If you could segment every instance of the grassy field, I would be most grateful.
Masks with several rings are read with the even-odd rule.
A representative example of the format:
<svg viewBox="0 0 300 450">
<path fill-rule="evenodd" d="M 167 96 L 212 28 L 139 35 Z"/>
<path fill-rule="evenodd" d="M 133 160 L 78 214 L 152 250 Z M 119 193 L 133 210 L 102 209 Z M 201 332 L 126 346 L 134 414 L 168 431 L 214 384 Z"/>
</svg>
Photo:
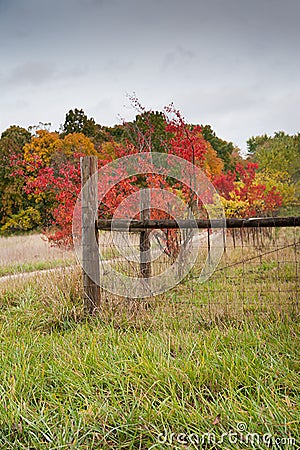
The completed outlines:
<svg viewBox="0 0 300 450">
<path fill-rule="evenodd" d="M 0 237 L 0 277 L 10 275 L 41 270 L 49 269 L 57 267 L 62 267 L 75 263 L 75 257 L 72 251 L 68 251 L 55 247 L 50 247 L 43 235 L 37 234 L 30 234 L 26 235 L 23 235 L 7 237 Z"/>
<path fill-rule="evenodd" d="M 296 294 L 291 298 L 291 286 L 280 294 L 281 283 L 271 259 L 253 261 L 248 273 L 254 277 L 245 279 L 245 269 L 238 266 L 230 269 L 231 281 L 219 273 L 208 284 L 197 286 L 189 278 L 171 291 L 148 301 L 115 299 L 103 294 L 101 307 L 95 316 L 86 319 L 83 314 L 81 276 L 79 268 L 55 274 L 49 273 L 5 284 L 0 291 L 0 377 L 1 381 L 0 420 L 0 449 L 6 449 L 229 449 L 278 449 L 299 448 L 299 381 L 300 355 L 299 312 Z M 292 273 L 291 282 L 295 283 L 294 268 L 291 264 L 295 255 L 285 253 L 280 273 L 287 277 Z M 258 292 L 257 283 L 265 283 L 263 300 L 247 302 L 248 290 Z M 236 259 L 227 253 L 227 263 Z"/>
</svg>

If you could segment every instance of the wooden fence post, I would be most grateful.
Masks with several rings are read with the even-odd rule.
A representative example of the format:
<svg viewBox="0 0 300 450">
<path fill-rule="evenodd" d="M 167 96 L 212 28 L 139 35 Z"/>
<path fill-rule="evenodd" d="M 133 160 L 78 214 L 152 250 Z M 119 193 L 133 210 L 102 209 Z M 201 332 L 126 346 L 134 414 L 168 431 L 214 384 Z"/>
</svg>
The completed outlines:
<svg viewBox="0 0 300 450">
<path fill-rule="evenodd" d="M 150 230 L 143 230 L 140 234 L 140 273 L 142 278 L 150 279 L 151 275 L 150 248 L 151 247 L 149 238 Z M 140 193 L 140 216 L 141 220 L 150 220 L 150 201 L 149 194 L 150 194 L 149 190 L 142 190 Z"/>
<path fill-rule="evenodd" d="M 98 158 L 95 156 L 88 156 L 80 158 L 81 167 L 82 201 L 82 259 L 83 277 L 84 299 L 84 306 L 86 314 L 90 314 L 99 306 L 100 300 L 100 272 L 97 223 L 98 199 Z M 87 180 L 89 182 L 86 186 Z"/>
</svg>

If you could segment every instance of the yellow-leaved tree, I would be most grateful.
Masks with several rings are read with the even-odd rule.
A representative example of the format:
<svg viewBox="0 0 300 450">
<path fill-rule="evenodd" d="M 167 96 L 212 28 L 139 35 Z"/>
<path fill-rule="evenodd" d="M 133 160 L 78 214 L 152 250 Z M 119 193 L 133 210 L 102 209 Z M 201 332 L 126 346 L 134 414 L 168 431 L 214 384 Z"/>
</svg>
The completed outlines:
<svg viewBox="0 0 300 450">
<path fill-rule="evenodd" d="M 89 138 L 82 133 L 71 133 L 73 134 L 68 134 L 62 139 L 57 140 L 55 144 L 55 150 L 61 152 L 68 157 L 70 157 L 77 153 L 81 153 L 87 155 L 98 155 L 94 145 Z"/>
<path fill-rule="evenodd" d="M 282 202 L 284 206 L 289 206 L 294 204 L 297 200 L 296 191 L 296 187 L 287 171 L 271 170 L 265 169 L 265 170 L 256 174 L 256 184 L 264 184 L 266 187 L 266 191 L 270 191 L 272 188 L 276 188 L 280 193 L 282 197 Z"/>
<path fill-rule="evenodd" d="M 224 165 L 223 161 L 218 157 L 217 153 L 213 148 L 209 142 L 207 142 L 206 149 L 206 151 L 204 163 L 204 168 L 206 172 L 210 175 L 214 176 L 215 175 L 219 175 L 223 172 Z"/>
<path fill-rule="evenodd" d="M 56 150 L 57 141 L 59 141 L 59 134 L 55 132 L 50 132 L 47 130 L 42 129 L 36 131 L 36 135 L 32 137 L 29 143 L 24 146 L 24 159 L 29 165 L 33 163 L 38 157 L 44 165 L 49 165 L 53 154 Z"/>
</svg>

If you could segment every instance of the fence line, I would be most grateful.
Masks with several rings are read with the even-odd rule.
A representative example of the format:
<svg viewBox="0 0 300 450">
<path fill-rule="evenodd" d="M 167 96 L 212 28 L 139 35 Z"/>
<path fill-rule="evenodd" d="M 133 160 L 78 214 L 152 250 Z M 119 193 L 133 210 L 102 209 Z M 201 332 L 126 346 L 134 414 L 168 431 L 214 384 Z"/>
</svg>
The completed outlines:
<svg viewBox="0 0 300 450">
<path fill-rule="evenodd" d="M 176 229 L 184 248 L 186 230 L 197 229 L 194 244 L 200 245 L 199 262 L 184 282 L 188 287 L 188 299 L 193 298 L 210 309 L 215 305 L 221 305 L 226 299 L 232 308 L 233 299 L 241 298 L 243 310 L 245 302 L 249 305 L 253 302 L 262 302 L 265 298 L 271 306 L 276 294 L 277 301 L 288 303 L 298 302 L 299 288 L 300 217 L 268 217 L 241 219 L 242 218 L 179 220 L 150 220 L 147 205 L 147 199 L 142 199 L 142 204 L 140 220 L 119 219 L 109 220 L 99 218 L 95 221 L 97 214 L 97 176 L 89 177 L 96 173 L 97 159 L 93 157 L 84 157 L 82 161 L 82 233 L 83 277 L 85 308 L 87 313 L 91 313 L 99 306 L 106 295 L 99 287 L 100 277 L 107 270 L 100 271 L 100 264 L 111 263 L 122 273 L 126 271 L 143 279 L 151 291 L 151 278 L 158 273 L 159 269 L 172 266 L 172 259 L 162 251 L 158 257 L 149 262 L 144 253 L 154 254 L 161 249 L 152 238 L 154 237 L 162 248 L 160 241 L 164 234 Z M 194 281 L 206 257 L 210 258 L 210 250 L 213 243 L 213 234 L 219 229 L 223 235 L 223 247 L 226 252 L 224 258 L 208 282 L 199 287 Z M 128 247 L 123 255 L 113 249 L 113 232 L 122 237 L 127 236 Z M 88 179 L 89 188 L 84 190 L 84 185 Z M 99 245 L 103 251 L 99 259 Z M 131 258 L 134 251 L 139 258 Z M 130 242 L 129 235 L 134 237 Z M 130 290 L 127 297 L 130 298 Z"/>
<path fill-rule="evenodd" d="M 207 233 L 200 230 L 195 236 L 195 245 L 199 246 L 197 260 L 190 272 L 181 282 L 169 291 L 161 295 L 139 299 L 140 303 L 169 304 L 170 310 L 177 314 L 182 310 L 186 314 L 191 314 L 195 324 L 200 316 L 205 320 L 213 320 L 224 315 L 228 317 L 251 315 L 258 311 L 261 315 L 291 314 L 296 318 L 299 313 L 300 285 L 300 227 L 270 227 L 270 228 L 227 229 L 226 244 L 227 249 L 215 270 L 209 274 L 209 278 L 203 283 L 198 282 L 204 262 L 208 255 Z M 136 277 L 141 277 L 138 260 L 139 244 L 139 234 L 135 230 L 129 233 L 101 231 L 100 235 L 100 250 L 103 255 L 103 268 L 107 263 L 112 264 L 116 271 Z M 152 266 L 152 277 L 172 266 L 172 260 L 163 252 L 157 259 L 154 234 L 151 238 Z M 120 305 L 120 298 L 102 290 L 102 300 L 113 306 L 114 302 Z M 118 235 L 125 244 L 122 249 L 123 255 L 128 255 L 129 262 L 118 254 Z M 131 290 L 129 285 L 127 294 L 123 301 L 125 306 L 130 304 Z M 183 305 L 190 305 L 188 311 Z M 128 241 L 128 248 L 124 247 Z"/>
<path fill-rule="evenodd" d="M 97 225 L 98 230 L 131 231 L 140 231 L 146 229 L 177 229 L 181 228 L 186 229 L 199 228 L 197 229 L 228 228 L 259 228 L 282 227 L 291 227 L 300 226 L 300 216 L 296 216 L 294 217 L 272 217 L 250 218 L 232 218 L 218 219 L 172 220 L 165 219 L 159 220 L 140 220 L 118 219 L 111 220 L 99 219 L 98 218 Z"/>
</svg>

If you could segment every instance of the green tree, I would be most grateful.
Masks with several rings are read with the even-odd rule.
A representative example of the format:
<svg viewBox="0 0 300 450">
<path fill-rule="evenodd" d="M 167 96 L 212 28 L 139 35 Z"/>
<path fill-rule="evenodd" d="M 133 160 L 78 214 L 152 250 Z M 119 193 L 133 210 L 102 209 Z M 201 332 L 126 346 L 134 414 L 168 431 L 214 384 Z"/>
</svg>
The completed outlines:
<svg viewBox="0 0 300 450">
<path fill-rule="evenodd" d="M 254 161 L 259 163 L 260 171 L 267 170 L 275 172 L 280 171 L 287 172 L 291 178 L 293 182 L 298 183 L 300 179 L 300 134 L 291 136 L 281 131 L 275 133 L 274 137 L 264 136 L 259 136 L 248 140 L 248 148 L 254 140 L 257 142 L 252 158 Z"/>
<path fill-rule="evenodd" d="M 293 135 L 289 135 L 282 131 L 280 131 L 275 133 L 273 137 L 265 135 L 250 138 L 247 142 L 251 160 L 259 164 L 259 170 L 262 172 L 272 174 L 278 178 L 278 174 L 282 174 L 281 177 L 285 185 L 295 191 L 297 199 L 300 199 L 300 134 Z"/>
<path fill-rule="evenodd" d="M 14 147 L 14 150 L 19 150 L 20 154 L 22 151 L 22 149 L 25 144 L 31 139 L 31 134 L 29 131 L 22 127 L 14 125 L 12 125 L 6 130 L 1 134 L 1 144 L 3 144 L 4 140 L 9 140 L 10 145 Z"/>
<path fill-rule="evenodd" d="M 5 223 L 10 216 L 17 213 L 28 205 L 29 201 L 23 189 L 24 185 L 24 180 L 22 177 L 14 176 L 15 165 L 14 162 L 23 157 L 23 148 L 31 140 L 31 133 L 25 129 L 18 126 L 15 125 L 11 126 L 1 134 L 0 143 L 0 189 L 1 193 L 0 204 L 0 222 L 1 224 Z"/>
<path fill-rule="evenodd" d="M 263 135 L 249 138 L 247 142 L 248 153 L 251 155 L 255 154 L 258 148 L 264 145 L 267 141 L 271 139 L 267 134 L 265 134 Z"/>
<path fill-rule="evenodd" d="M 62 128 L 63 134 L 78 133 L 82 133 L 88 137 L 94 137 L 97 131 L 97 126 L 93 118 L 88 118 L 86 114 L 84 113 L 83 109 L 79 109 L 75 108 L 74 110 L 70 110 L 66 115 L 64 124 Z"/>
<path fill-rule="evenodd" d="M 118 124 L 111 127 L 103 127 L 103 130 L 105 134 L 104 141 L 108 141 L 112 139 L 116 142 L 119 143 L 124 143 L 126 138 L 128 135 L 124 125 L 120 124 Z"/>
</svg>

